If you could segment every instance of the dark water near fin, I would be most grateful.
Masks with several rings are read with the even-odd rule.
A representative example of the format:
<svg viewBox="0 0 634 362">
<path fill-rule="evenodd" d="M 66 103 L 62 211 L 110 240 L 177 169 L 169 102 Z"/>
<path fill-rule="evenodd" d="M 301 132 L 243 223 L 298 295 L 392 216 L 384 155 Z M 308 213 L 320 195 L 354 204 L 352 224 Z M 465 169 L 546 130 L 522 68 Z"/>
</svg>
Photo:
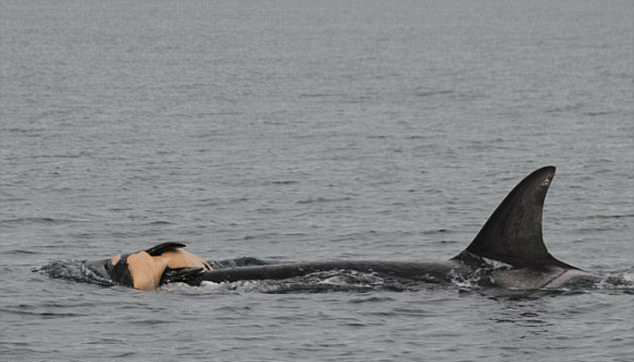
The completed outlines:
<svg viewBox="0 0 634 362">
<path fill-rule="evenodd" d="M 371 275 L 314 275 L 290 285 L 246 282 L 188 287 L 177 284 L 149 293 L 51 278 L 31 270 L 57 261 L 99 258 L 148 247 L 158 241 L 190 240 L 192 252 L 213 259 L 254 256 L 283 260 L 342 258 L 443 260 L 460 253 L 507 191 L 528 172 L 550 163 L 560 167 L 546 202 L 544 233 L 550 251 L 560 259 L 593 272 L 632 279 L 634 194 L 633 5 L 631 1 L 534 1 L 510 4 L 485 1 L 306 2 L 98 1 L 7 1 L 0 3 L 0 265 L 3 277 L 0 286 L 0 356 L 9 361 L 165 361 L 182 360 L 291 361 L 517 361 L 630 361 L 634 338 L 631 290 L 615 286 L 526 296 L 459 285 L 387 288 Z"/>
</svg>

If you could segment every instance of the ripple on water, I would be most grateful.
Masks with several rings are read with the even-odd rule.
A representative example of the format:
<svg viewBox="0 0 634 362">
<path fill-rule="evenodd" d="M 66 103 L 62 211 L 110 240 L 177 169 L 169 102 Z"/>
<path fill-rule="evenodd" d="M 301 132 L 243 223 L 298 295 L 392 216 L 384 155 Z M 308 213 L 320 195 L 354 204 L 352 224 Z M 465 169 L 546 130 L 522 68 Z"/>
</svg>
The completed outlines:
<svg viewBox="0 0 634 362">
<path fill-rule="evenodd" d="M 0 312 L 6 313 L 9 315 L 14 315 L 22 317 L 29 317 L 37 319 L 41 318 L 44 319 L 68 318 L 79 317 L 84 317 L 90 314 L 73 313 L 67 312 L 59 312 L 43 311 L 31 310 L 36 307 L 25 305 L 21 305 L 16 308 L 0 308 Z"/>
</svg>

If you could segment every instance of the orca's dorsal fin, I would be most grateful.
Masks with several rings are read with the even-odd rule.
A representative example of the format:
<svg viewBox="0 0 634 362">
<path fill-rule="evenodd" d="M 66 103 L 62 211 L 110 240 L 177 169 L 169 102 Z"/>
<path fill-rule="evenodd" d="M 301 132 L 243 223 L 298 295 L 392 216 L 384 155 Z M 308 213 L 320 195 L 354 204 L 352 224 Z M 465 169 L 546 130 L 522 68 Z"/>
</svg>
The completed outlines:
<svg viewBox="0 0 634 362">
<path fill-rule="evenodd" d="M 521 181 L 506 197 L 489 218 L 470 245 L 456 259 L 466 260 L 470 254 L 503 262 L 516 267 L 526 267 L 541 268 L 549 266 L 558 266 L 566 268 L 576 268 L 558 260 L 549 253 L 543 241 L 542 232 L 543 207 L 546 195 L 555 173 L 555 167 L 549 166 L 536 170 Z"/>
<path fill-rule="evenodd" d="M 154 256 L 158 256 L 168 251 L 173 251 L 182 248 L 186 247 L 186 245 L 182 243 L 178 242 L 166 242 L 159 244 L 149 249 L 145 250 L 149 255 Z"/>
</svg>

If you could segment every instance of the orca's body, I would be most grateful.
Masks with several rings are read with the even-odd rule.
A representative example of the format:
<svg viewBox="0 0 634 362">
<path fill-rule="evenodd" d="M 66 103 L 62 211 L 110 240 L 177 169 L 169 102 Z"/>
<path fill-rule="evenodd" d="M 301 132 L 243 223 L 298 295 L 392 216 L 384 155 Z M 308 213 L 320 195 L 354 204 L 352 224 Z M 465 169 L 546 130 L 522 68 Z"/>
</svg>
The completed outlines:
<svg viewBox="0 0 634 362">
<path fill-rule="evenodd" d="M 544 200 L 555 173 L 555 168 L 551 166 L 539 169 L 526 177 L 511 191 L 494 212 L 469 246 L 457 256 L 445 262 L 345 260 L 319 261 L 269 264 L 260 262 L 255 265 L 215 268 L 205 261 L 182 250 L 185 245 L 178 243 L 164 243 L 145 251 L 86 264 L 92 270 L 105 277 L 109 277 L 116 283 L 142 289 L 153 289 L 167 282 L 176 281 L 197 285 L 204 281 L 221 282 L 231 282 L 245 280 L 288 279 L 313 273 L 337 270 L 350 270 L 418 281 L 442 283 L 449 282 L 457 277 L 468 278 L 476 273 L 486 273 L 487 283 L 504 288 L 525 289 L 558 288 L 574 283 L 587 281 L 594 282 L 600 278 L 554 258 L 546 249 L 542 236 L 542 220 Z M 502 262 L 506 267 L 492 269 L 490 261 Z"/>
<path fill-rule="evenodd" d="M 209 272 L 203 272 L 197 279 L 201 281 L 224 282 L 233 282 L 243 280 L 261 280 L 268 279 L 279 280 L 302 276 L 313 273 L 337 270 L 352 270 L 367 273 L 374 273 L 408 279 L 416 281 L 435 282 L 449 281 L 449 275 L 466 268 L 461 263 L 453 261 L 443 262 L 384 261 L 362 260 L 334 260 L 332 261 L 321 261 L 286 263 L 220 269 Z M 193 279 L 191 283 L 197 283 Z"/>
<path fill-rule="evenodd" d="M 244 280 L 285 279 L 317 272 L 336 270 L 351 270 L 376 273 L 380 275 L 431 282 L 449 282 L 457 277 L 468 278 L 475 273 L 488 272 L 486 283 L 503 288 L 520 289 L 558 288 L 581 282 L 597 282 L 600 278 L 554 258 L 545 247 L 542 236 L 542 220 L 544 200 L 555 173 L 555 167 L 544 167 L 530 174 L 514 188 L 497 208 L 469 246 L 457 256 L 444 262 L 344 260 L 304 262 L 243 267 L 202 272 L 191 284 L 196 284 L 203 281 L 228 282 Z M 492 268 L 488 260 L 505 263 L 508 267 Z"/>
</svg>

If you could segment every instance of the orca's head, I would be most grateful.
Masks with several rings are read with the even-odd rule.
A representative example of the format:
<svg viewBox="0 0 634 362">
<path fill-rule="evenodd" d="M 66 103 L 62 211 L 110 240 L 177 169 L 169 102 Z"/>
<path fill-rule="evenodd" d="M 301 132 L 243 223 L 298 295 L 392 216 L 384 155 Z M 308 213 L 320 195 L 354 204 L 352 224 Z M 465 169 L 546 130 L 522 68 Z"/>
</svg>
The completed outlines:
<svg viewBox="0 0 634 362">
<path fill-rule="evenodd" d="M 183 250 L 184 244 L 176 242 L 165 242 L 148 249 L 101 260 L 84 262 L 85 269 L 92 277 L 115 284 L 146 290 L 155 289 L 167 280 L 175 280 L 173 273 L 166 280 L 165 271 L 185 270 L 185 272 L 177 275 L 180 281 L 185 276 L 191 277 L 191 270 L 213 270 L 208 262 Z"/>
<path fill-rule="evenodd" d="M 127 259 L 128 255 L 114 256 L 110 258 L 93 261 L 87 261 L 84 263 L 87 269 L 94 273 L 98 276 L 105 279 L 110 279 L 114 283 L 130 287 L 133 286 L 132 279 L 128 268 Z"/>
</svg>

